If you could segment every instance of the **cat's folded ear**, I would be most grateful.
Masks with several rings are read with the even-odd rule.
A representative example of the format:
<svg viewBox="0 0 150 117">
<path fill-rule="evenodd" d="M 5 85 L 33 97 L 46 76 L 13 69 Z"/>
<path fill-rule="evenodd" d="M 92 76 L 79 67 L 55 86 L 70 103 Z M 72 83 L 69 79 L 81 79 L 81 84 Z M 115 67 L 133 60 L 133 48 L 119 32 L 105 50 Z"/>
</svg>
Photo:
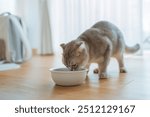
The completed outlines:
<svg viewBox="0 0 150 117">
<path fill-rule="evenodd" d="M 79 45 L 78 52 L 82 53 L 85 49 L 85 43 L 83 41 L 79 41 L 81 42 L 78 42 L 78 47 Z"/>
<path fill-rule="evenodd" d="M 80 47 L 83 43 L 83 41 L 81 41 L 77 43 L 77 46 Z"/>
<path fill-rule="evenodd" d="M 63 48 L 61 49 L 65 49 L 66 44 L 64 43 L 63 43 L 59 45 Z"/>
</svg>

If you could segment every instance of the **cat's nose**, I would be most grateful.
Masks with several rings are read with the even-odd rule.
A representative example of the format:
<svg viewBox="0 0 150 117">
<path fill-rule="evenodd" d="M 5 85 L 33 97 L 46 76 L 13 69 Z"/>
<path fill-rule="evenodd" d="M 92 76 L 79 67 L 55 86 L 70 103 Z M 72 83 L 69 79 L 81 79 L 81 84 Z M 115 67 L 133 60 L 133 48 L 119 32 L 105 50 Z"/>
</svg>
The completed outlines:
<svg viewBox="0 0 150 117">
<path fill-rule="evenodd" d="M 78 66 L 77 64 L 72 64 L 71 67 L 72 70 L 76 70 Z"/>
<path fill-rule="evenodd" d="M 74 65 L 70 65 L 75 68 L 77 65 L 78 64 L 72 64 Z"/>
</svg>

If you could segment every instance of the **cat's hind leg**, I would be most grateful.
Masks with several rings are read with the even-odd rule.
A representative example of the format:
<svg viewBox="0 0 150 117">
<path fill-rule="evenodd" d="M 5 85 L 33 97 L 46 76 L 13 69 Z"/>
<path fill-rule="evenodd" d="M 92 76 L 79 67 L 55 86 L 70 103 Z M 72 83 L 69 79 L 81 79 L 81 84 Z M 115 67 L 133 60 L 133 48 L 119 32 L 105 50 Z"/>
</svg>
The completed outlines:
<svg viewBox="0 0 150 117">
<path fill-rule="evenodd" d="M 126 73 L 127 72 L 124 65 L 124 58 L 122 53 L 120 56 L 119 54 L 116 58 L 118 62 L 119 66 L 120 73 Z"/>
</svg>

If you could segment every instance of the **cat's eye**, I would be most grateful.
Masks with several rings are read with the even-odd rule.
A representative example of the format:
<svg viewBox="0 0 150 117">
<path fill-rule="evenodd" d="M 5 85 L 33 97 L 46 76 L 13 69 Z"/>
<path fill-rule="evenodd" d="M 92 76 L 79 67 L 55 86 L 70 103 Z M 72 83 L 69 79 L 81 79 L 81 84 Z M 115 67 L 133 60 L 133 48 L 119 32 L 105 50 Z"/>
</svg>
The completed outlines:
<svg viewBox="0 0 150 117">
<path fill-rule="evenodd" d="M 81 52 L 77 52 L 76 55 L 76 57 L 79 57 L 81 54 Z"/>
<path fill-rule="evenodd" d="M 79 53 L 77 53 L 76 56 L 78 57 L 82 54 Z"/>
</svg>

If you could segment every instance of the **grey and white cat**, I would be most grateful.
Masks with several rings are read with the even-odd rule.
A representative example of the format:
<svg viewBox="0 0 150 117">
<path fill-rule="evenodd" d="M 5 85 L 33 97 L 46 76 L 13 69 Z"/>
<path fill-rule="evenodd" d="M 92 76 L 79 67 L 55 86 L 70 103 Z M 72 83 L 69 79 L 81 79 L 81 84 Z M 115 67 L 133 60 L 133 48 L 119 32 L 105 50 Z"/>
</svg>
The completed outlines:
<svg viewBox="0 0 150 117">
<path fill-rule="evenodd" d="M 84 32 L 76 39 L 66 44 L 64 44 L 64 43 L 60 45 L 62 47 L 63 51 L 62 61 L 65 66 L 71 70 L 77 70 L 83 67 L 85 67 L 89 68 L 89 65 L 92 63 L 96 63 L 98 64 L 98 68 L 94 70 L 95 73 L 99 73 L 99 78 L 105 78 L 107 77 L 106 72 L 107 67 L 109 63 L 111 57 L 115 57 L 117 60 L 119 64 L 120 72 L 122 73 L 126 73 L 126 70 L 124 64 L 124 60 L 123 56 L 124 52 L 131 53 L 133 53 L 139 50 L 141 45 L 137 44 L 133 47 L 129 47 L 125 44 L 123 35 L 122 33 L 116 26 L 109 22 L 105 21 L 101 21 L 99 22 L 98 22 L 90 28 L 88 29 Z"/>
</svg>

